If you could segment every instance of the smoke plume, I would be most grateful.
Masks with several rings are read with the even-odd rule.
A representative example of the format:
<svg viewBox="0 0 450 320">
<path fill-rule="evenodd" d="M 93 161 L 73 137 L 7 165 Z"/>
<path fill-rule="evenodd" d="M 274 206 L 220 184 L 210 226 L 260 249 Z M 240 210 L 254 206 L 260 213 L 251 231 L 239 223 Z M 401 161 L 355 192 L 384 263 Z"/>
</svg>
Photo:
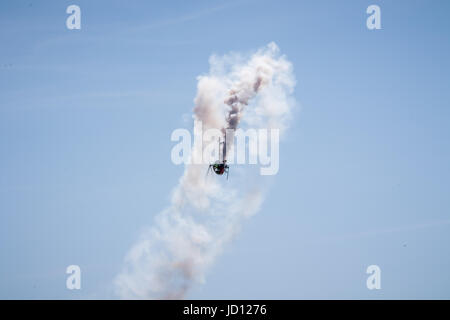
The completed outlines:
<svg viewBox="0 0 450 320">
<path fill-rule="evenodd" d="M 119 297 L 130 299 L 180 299 L 185 297 L 189 289 L 195 284 L 204 282 L 207 270 L 240 228 L 243 221 L 258 211 L 266 192 L 261 186 L 265 185 L 252 170 L 234 170 L 230 168 L 232 175 L 228 181 L 222 177 L 216 176 L 205 179 L 207 165 L 187 164 L 178 184 L 173 191 L 169 207 L 158 214 L 152 227 L 145 231 L 126 256 L 123 271 L 115 278 L 115 289 Z M 235 53 L 219 57 L 214 55 L 210 59 L 210 70 L 208 74 L 199 76 L 193 118 L 202 122 L 203 130 L 213 128 L 224 130 L 228 128 L 235 129 L 240 125 L 256 128 L 278 128 L 283 132 L 287 127 L 293 101 L 290 97 L 295 84 L 291 63 L 282 55 L 274 42 L 254 53 L 246 56 Z M 191 157 L 201 157 L 203 149 L 194 141 Z"/>
</svg>

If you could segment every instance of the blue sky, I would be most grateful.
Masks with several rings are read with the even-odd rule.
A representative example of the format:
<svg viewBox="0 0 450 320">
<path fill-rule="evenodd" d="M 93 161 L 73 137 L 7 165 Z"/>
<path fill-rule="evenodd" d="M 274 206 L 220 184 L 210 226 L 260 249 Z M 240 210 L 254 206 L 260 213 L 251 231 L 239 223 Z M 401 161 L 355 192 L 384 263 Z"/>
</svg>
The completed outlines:
<svg viewBox="0 0 450 320">
<path fill-rule="evenodd" d="M 450 298 L 450 167 L 450 60 L 448 1 L 241 1 L 1 1 L 0 9 L 0 298 L 50 299 L 111 298 L 112 279 L 121 270 L 123 258 L 142 228 L 151 225 L 155 215 L 167 206 L 171 192 L 184 168 L 170 162 L 170 134 L 175 128 L 188 127 L 183 116 L 191 112 L 196 91 L 196 76 L 208 72 L 208 56 L 233 51 L 250 52 L 274 41 L 293 64 L 297 82 L 295 97 L 298 103 L 291 126 L 280 148 L 280 168 L 261 211 L 245 224 L 242 231 L 209 271 L 205 284 L 195 287 L 188 298 L 283 299 L 336 298 L 367 299 Z M 82 267 L 82 290 L 67 290 L 65 268 L 72 263 Z M 82 30 L 68 30 L 65 25 L 67 5 L 79 4 L 82 14 Z M 382 268 L 381 290 L 367 290 L 365 269 L 373 263 Z M 366 29 L 366 8 L 372 4 L 380 5 L 382 30 Z"/>
</svg>

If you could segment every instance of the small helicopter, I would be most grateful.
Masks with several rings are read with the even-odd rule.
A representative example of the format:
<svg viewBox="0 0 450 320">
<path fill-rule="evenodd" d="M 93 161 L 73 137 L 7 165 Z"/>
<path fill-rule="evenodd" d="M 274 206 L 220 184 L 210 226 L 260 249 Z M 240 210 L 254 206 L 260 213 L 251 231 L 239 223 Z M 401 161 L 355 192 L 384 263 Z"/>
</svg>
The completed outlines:
<svg viewBox="0 0 450 320">
<path fill-rule="evenodd" d="M 217 160 L 214 164 L 210 164 L 208 168 L 207 175 L 208 175 L 211 170 L 218 175 L 223 175 L 225 172 L 227 175 L 227 181 L 228 179 L 229 171 L 229 167 L 227 163 L 226 156 L 226 136 L 224 142 L 220 142 L 220 138 L 219 141 L 219 160 Z M 221 158 L 220 145 L 223 144 L 222 154 Z"/>
</svg>

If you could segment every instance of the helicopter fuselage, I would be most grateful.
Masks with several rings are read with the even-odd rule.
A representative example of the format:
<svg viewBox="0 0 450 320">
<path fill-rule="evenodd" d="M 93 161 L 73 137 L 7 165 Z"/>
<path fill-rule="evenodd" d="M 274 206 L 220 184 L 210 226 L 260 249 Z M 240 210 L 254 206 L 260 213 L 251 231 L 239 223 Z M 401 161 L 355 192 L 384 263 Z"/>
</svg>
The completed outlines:
<svg viewBox="0 0 450 320">
<path fill-rule="evenodd" d="M 218 162 L 214 164 L 213 163 L 212 167 L 215 173 L 219 175 L 223 175 L 224 174 L 226 169 L 228 169 L 228 165 L 224 162 L 222 163 Z"/>
</svg>

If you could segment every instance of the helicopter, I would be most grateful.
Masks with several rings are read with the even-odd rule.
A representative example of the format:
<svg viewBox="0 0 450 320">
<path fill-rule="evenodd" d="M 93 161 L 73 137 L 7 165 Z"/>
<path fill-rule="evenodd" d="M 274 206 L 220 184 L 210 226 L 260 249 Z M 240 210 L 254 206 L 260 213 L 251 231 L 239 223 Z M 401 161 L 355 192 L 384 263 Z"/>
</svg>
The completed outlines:
<svg viewBox="0 0 450 320">
<path fill-rule="evenodd" d="M 207 176 L 211 170 L 218 175 L 223 175 L 225 172 L 227 176 L 227 181 L 228 179 L 229 171 L 229 167 L 227 163 L 226 156 L 226 136 L 223 142 L 221 142 L 219 137 L 219 160 L 217 160 L 214 164 L 210 164 L 207 171 Z M 223 144 L 222 155 L 222 161 L 221 158 L 220 146 L 222 144 Z"/>
</svg>

